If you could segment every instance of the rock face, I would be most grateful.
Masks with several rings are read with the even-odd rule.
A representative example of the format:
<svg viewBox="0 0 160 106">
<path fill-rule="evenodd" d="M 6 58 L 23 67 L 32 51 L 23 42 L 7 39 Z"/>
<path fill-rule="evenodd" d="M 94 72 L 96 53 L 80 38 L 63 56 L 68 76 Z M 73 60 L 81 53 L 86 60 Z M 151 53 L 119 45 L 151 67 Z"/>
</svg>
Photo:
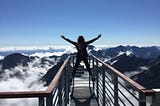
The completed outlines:
<svg viewBox="0 0 160 106">
<path fill-rule="evenodd" d="M 23 64 L 21 65 L 26 66 L 29 61 L 31 61 L 31 58 L 27 56 L 25 56 L 19 53 L 13 53 L 15 54 L 11 54 L 5 57 L 2 63 L 2 68 L 5 69 L 9 69 L 14 67 L 18 65 L 19 64 Z"/>
</svg>

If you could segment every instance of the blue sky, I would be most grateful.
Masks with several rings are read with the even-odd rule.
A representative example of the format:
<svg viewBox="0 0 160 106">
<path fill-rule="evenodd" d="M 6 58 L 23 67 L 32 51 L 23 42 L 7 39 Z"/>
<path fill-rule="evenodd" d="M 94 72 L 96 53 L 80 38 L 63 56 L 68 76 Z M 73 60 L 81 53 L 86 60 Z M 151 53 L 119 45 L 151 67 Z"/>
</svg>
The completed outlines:
<svg viewBox="0 0 160 106">
<path fill-rule="evenodd" d="M 98 45 L 156 45 L 160 45 L 160 0 L 0 0 L 0 46 L 9 46 L 38 45 L 70 45 L 70 44 L 61 39 L 59 35 L 64 35 L 72 40 L 76 40 L 79 35 L 83 35 L 87 40 L 91 39 L 95 37 L 100 33 L 104 36 L 93 44 Z"/>
</svg>

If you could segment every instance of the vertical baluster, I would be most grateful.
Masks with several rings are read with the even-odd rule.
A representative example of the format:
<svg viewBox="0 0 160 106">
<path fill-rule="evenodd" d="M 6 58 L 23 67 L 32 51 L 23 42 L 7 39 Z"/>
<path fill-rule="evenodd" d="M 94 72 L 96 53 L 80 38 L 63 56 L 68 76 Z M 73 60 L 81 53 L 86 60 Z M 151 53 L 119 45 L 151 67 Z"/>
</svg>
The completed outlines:
<svg viewBox="0 0 160 106">
<path fill-rule="evenodd" d="M 141 92 L 139 92 L 139 106 L 146 106 L 146 99 L 145 95 Z"/>
<path fill-rule="evenodd" d="M 46 97 L 46 106 L 52 106 L 53 102 L 53 98 L 51 94 L 50 96 Z"/>
<path fill-rule="evenodd" d="M 115 105 L 113 106 L 118 106 L 118 76 L 114 73 L 113 72 L 113 77 L 114 91 L 114 103 Z"/>
<path fill-rule="evenodd" d="M 39 97 L 38 101 L 39 99 L 39 106 L 44 106 L 44 97 Z"/>
<path fill-rule="evenodd" d="M 90 80 L 91 80 L 90 76 L 91 77 L 89 73 L 89 88 L 90 88 L 91 81 Z M 90 66 L 91 65 L 90 56 L 88 56 L 88 60 Z"/>
<path fill-rule="evenodd" d="M 105 88 L 105 73 L 106 69 L 104 69 L 102 73 L 102 77 L 103 89 L 103 106 L 107 106 L 104 104 L 106 104 L 105 97 L 105 91 L 106 93 Z M 103 65 L 103 67 L 104 67 L 104 66 Z"/>
<path fill-rule="evenodd" d="M 92 55 L 92 73 L 95 77 L 95 70 L 94 61 L 94 57 Z M 94 93 L 95 91 L 95 82 L 93 82 L 93 94 L 96 94 Z"/>
<path fill-rule="evenodd" d="M 99 76 L 98 65 L 98 61 L 96 59 L 96 75 L 97 81 L 96 79 L 97 83 L 96 85 L 97 87 L 96 86 L 97 90 L 96 88 L 97 95 L 97 101 L 99 105 Z"/>
<path fill-rule="evenodd" d="M 67 63 L 67 65 L 64 70 L 64 75 L 65 79 L 64 77 L 65 81 L 65 90 L 64 88 L 65 92 L 65 106 L 67 106 L 67 105 L 69 102 L 69 91 L 68 78 L 68 73 L 67 72 L 68 68 L 68 64 L 70 63 Z"/>
<path fill-rule="evenodd" d="M 58 99 L 58 104 L 59 106 L 62 106 L 62 79 L 61 79 L 62 78 L 62 74 L 59 80 L 59 84 L 58 84 L 58 97 L 60 98 Z M 63 73 L 62 73 L 63 74 Z"/>
<path fill-rule="evenodd" d="M 67 67 L 66 65 L 63 71 L 64 71 L 64 102 L 65 106 L 67 106 L 68 102 L 67 99 L 68 99 L 67 95 L 68 97 L 67 93 L 68 95 L 67 90 L 68 92 L 67 88 L 68 90 L 67 85 L 67 80 L 66 75 L 67 77 L 66 68 Z"/>
</svg>

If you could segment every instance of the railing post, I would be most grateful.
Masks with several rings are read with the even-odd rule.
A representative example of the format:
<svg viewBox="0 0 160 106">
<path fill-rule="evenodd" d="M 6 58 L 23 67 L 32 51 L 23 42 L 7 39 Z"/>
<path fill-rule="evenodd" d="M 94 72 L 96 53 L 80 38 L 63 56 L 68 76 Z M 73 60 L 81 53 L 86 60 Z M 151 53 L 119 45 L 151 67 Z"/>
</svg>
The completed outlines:
<svg viewBox="0 0 160 106">
<path fill-rule="evenodd" d="M 118 106 L 118 76 L 114 73 L 113 72 L 113 77 L 114 91 L 114 106 Z"/>
<path fill-rule="evenodd" d="M 139 106 L 146 106 L 146 99 L 145 95 L 141 92 L 139 92 Z"/>
<path fill-rule="evenodd" d="M 62 84 L 61 80 L 62 82 L 61 78 L 60 78 L 58 86 L 58 97 L 59 97 L 58 101 L 58 105 L 61 106 L 62 106 L 62 87 L 61 82 Z M 62 72 L 62 74 L 63 74 L 63 73 Z M 61 74 L 61 76 L 62 76 L 62 75 Z"/>
<path fill-rule="evenodd" d="M 44 106 L 44 97 L 39 97 L 38 101 L 39 99 L 39 106 Z"/>
<path fill-rule="evenodd" d="M 96 79 L 97 83 L 96 86 L 97 90 L 96 88 L 97 96 L 97 101 L 99 105 L 99 85 L 98 87 L 99 83 L 99 76 L 98 65 L 98 61 L 96 59 L 96 75 L 97 81 Z"/>
<path fill-rule="evenodd" d="M 67 106 L 67 105 L 69 102 L 69 89 L 68 76 L 67 70 L 68 68 L 68 64 L 70 63 L 67 63 L 67 66 L 66 66 L 64 71 L 65 75 L 64 74 L 65 78 L 65 106 Z"/>
<path fill-rule="evenodd" d="M 94 57 L 92 55 L 92 74 L 95 75 L 95 70 L 94 61 Z M 93 83 L 93 94 L 95 94 L 95 80 Z"/>
<path fill-rule="evenodd" d="M 102 73 L 102 77 L 103 89 L 103 106 L 105 106 L 106 103 L 105 98 L 105 92 L 106 94 L 105 87 L 105 72 L 106 70 L 105 69 L 101 71 L 104 71 Z"/>
<path fill-rule="evenodd" d="M 46 97 L 46 106 L 52 106 L 53 102 L 53 98 L 51 94 L 50 96 Z"/>
<path fill-rule="evenodd" d="M 89 89 L 90 87 L 91 81 L 91 77 L 89 73 Z M 88 62 L 90 66 L 91 64 L 90 55 L 89 57 L 88 55 Z M 92 69 L 92 71 L 93 71 L 93 70 Z"/>
</svg>

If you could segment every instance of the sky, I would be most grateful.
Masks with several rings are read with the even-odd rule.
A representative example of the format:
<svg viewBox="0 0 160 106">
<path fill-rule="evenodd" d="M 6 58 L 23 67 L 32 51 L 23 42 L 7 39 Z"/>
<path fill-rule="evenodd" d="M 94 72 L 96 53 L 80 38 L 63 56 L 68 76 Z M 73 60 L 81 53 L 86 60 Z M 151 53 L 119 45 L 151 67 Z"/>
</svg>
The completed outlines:
<svg viewBox="0 0 160 106">
<path fill-rule="evenodd" d="M 76 41 L 79 35 L 83 35 L 86 41 L 91 39 L 95 37 L 99 34 L 102 34 L 102 37 L 97 41 L 92 44 L 97 45 L 160 45 L 160 0 L 0 0 L 0 46 L 26 46 L 39 45 L 37 46 L 46 45 L 51 45 L 55 46 L 62 45 L 72 45 L 62 39 L 61 39 L 60 35 L 63 35 L 68 38 Z"/>
</svg>

